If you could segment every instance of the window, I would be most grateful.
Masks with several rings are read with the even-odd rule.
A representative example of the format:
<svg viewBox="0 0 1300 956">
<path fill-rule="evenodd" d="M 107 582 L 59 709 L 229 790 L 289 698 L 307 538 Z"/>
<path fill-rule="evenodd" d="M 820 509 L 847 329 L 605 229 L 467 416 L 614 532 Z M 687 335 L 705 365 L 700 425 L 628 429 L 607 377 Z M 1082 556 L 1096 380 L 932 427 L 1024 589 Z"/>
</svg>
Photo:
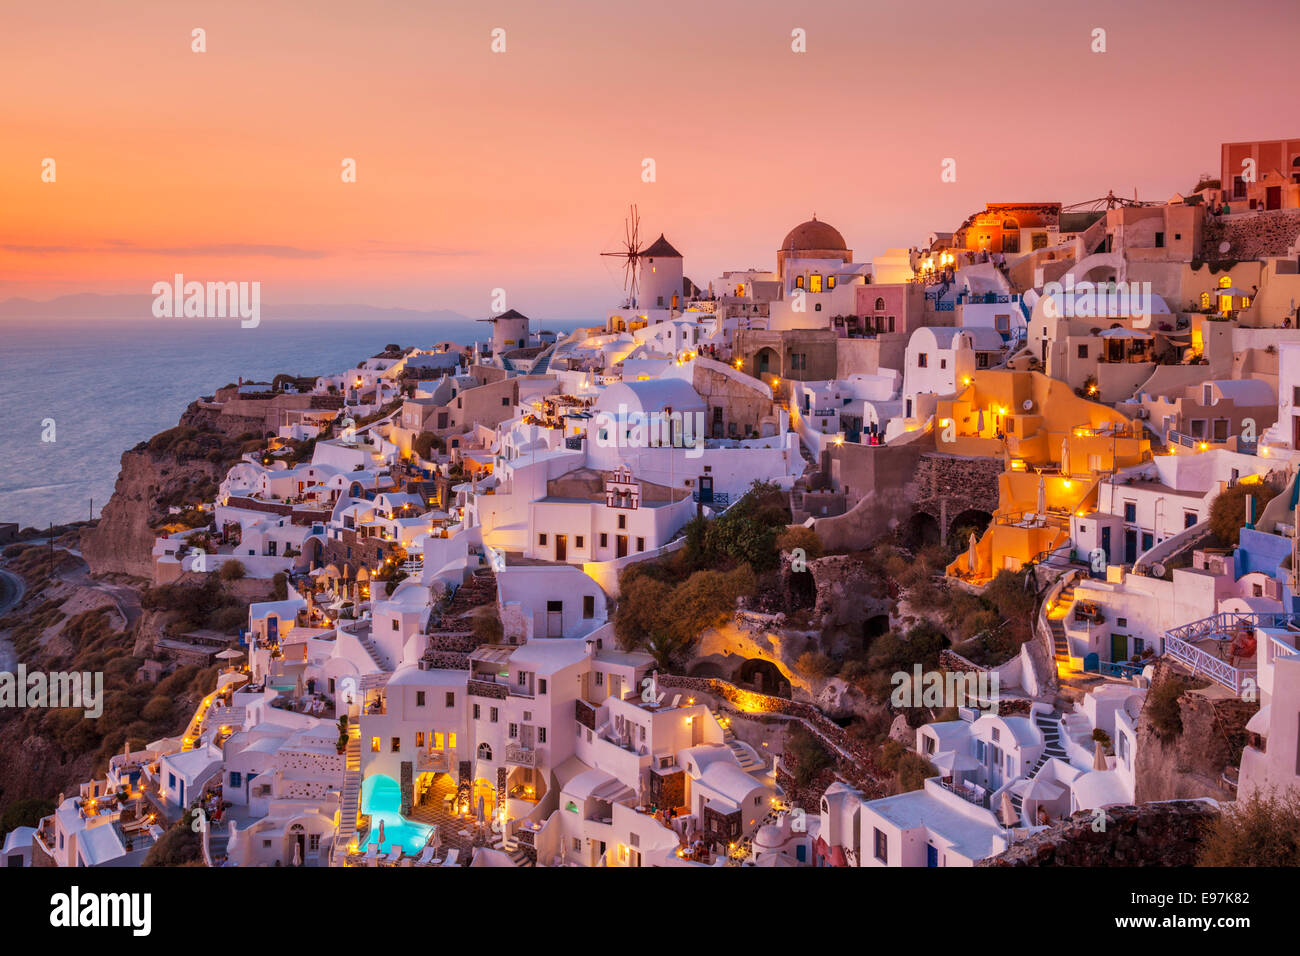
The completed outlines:
<svg viewBox="0 0 1300 956">
<path fill-rule="evenodd" d="M 543 533 L 538 534 L 538 545 L 543 547 L 547 545 L 547 534 Z"/>
<path fill-rule="evenodd" d="M 538 684 L 538 690 L 539 694 L 547 694 L 547 679 L 539 679 Z"/>
<path fill-rule="evenodd" d="M 489 711 L 489 721 L 496 724 L 499 720 L 499 709 L 496 707 L 491 707 Z"/>
<path fill-rule="evenodd" d="M 927 353 L 918 353 L 917 358 L 917 368 L 924 368 L 928 367 L 928 357 Z"/>
<path fill-rule="evenodd" d="M 641 552 L 645 550 L 645 541 L 644 537 L 638 536 L 636 540 L 636 551 Z"/>
<path fill-rule="evenodd" d="M 242 787 L 242 774 L 239 772 L 232 772 L 230 774 L 230 786 L 233 788 L 238 788 Z"/>
<path fill-rule="evenodd" d="M 1184 528 L 1189 528 L 1193 526 L 1197 523 L 1198 516 L 1196 512 L 1192 511 L 1185 511 L 1184 516 Z"/>
<path fill-rule="evenodd" d="M 507 395 L 506 397 L 502 397 L 501 402 L 501 406 L 509 406 L 509 398 Z"/>
<path fill-rule="evenodd" d="M 575 547 L 580 549 L 584 547 L 584 543 L 585 541 L 584 536 L 579 535 L 575 537 Z"/>
<path fill-rule="evenodd" d="M 594 595 L 585 595 L 583 599 L 583 619 L 592 619 L 594 616 Z"/>
<path fill-rule="evenodd" d="M 1000 729 L 995 727 L 996 728 L 992 728 L 992 739 L 995 743 L 1000 741 Z"/>
<path fill-rule="evenodd" d="M 399 623 L 396 617 L 391 620 L 391 630 L 395 631 L 399 630 Z"/>
<path fill-rule="evenodd" d="M 1164 248 L 1165 244 L 1165 232 L 1155 232 L 1155 248 Z"/>
<path fill-rule="evenodd" d="M 546 729 L 543 727 L 538 727 L 538 735 L 537 739 L 539 744 L 543 744 L 546 743 Z"/>
<path fill-rule="evenodd" d="M 1124 520 L 1129 523 L 1136 522 L 1136 503 L 1131 501 L 1126 501 L 1124 504 Z"/>
<path fill-rule="evenodd" d="M 473 719 L 477 720 L 481 718 L 481 708 L 479 704 L 475 703 L 472 707 L 472 711 Z"/>
<path fill-rule="evenodd" d="M 391 748 L 391 752 L 396 753 L 400 752 L 400 737 L 392 737 L 390 742 Z"/>
<path fill-rule="evenodd" d="M 881 297 L 878 297 L 875 301 L 874 307 L 875 311 L 884 311 L 886 308 L 885 300 Z"/>
<path fill-rule="evenodd" d="M 417 731 L 415 735 L 415 745 L 417 749 L 424 747 L 425 735 L 424 731 Z"/>
<path fill-rule="evenodd" d="M 606 548 L 608 545 L 608 537 L 607 533 L 601 532 L 599 538 L 599 546 L 602 548 Z"/>
<path fill-rule="evenodd" d="M 380 738 L 376 736 L 371 736 L 371 752 L 376 753 L 380 752 Z"/>
<path fill-rule="evenodd" d="M 416 691 L 416 705 L 420 707 L 424 707 L 426 703 L 425 698 L 425 691 Z"/>
<path fill-rule="evenodd" d="M 603 686 L 604 682 L 604 673 L 598 670 L 593 673 L 595 673 L 595 682 L 596 686 Z"/>
<path fill-rule="evenodd" d="M 626 515 L 618 515 L 618 522 L 617 526 L 619 530 L 626 530 Z"/>
<path fill-rule="evenodd" d="M 1088 358 L 1088 344 L 1080 344 L 1078 347 L 1078 358 L 1083 359 Z"/>
<path fill-rule="evenodd" d="M 455 696 L 454 692 L 446 692 L 445 697 L 445 706 L 449 708 L 455 706 Z"/>
<path fill-rule="evenodd" d="M 451 749 L 455 749 L 456 745 L 456 735 L 453 731 L 448 734 L 448 747 Z"/>
<path fill-rule="evenodd" d="M 874 844 L 874 854 L 876 859 L 882 863 L 887 863 L 888 859 L 887 840 L 885 834 L 877 828 L 873 828 Z"/>
<path fill-rule="evenodd" d="M 519 733 L 519 724 L 511 722 L 508 727 L 508 736 L 512 739 L 518 739 Z"/>
<path fill-rule="evenodd" d="M 946 369 L 946 358 L 941 358 L 939 365 L 940 369 Z"/>
</svg>

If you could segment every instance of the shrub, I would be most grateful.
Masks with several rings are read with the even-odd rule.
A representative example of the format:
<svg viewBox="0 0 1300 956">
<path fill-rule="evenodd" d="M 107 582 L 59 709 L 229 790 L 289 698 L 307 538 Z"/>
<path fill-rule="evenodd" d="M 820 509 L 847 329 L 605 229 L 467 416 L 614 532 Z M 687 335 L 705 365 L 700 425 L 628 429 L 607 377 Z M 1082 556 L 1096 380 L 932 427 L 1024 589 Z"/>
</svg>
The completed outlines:
<svg viewBox="0 0 1300 956">
<path fill-rule="evenodd" d="M 1294 789 L 1289 789 L 1279 796 L 1275 791 L 1266 797 L 1255 791 L 1247 800 L 1225 805 L 1224 813 L 1208 826 L 1197 865 L 1211 867 L 1254 866 L 1261 867 L 1294 867 L 1300 865 L 1300 797 Z"/>
<path fill-rule="evenodd" d="M 222 581 L 230 582 L 242 579 L 246 576 L 247 572 L 246 568 L 243 563 L 237 560 L 230 560 L 222 563 L 218 573 Z"/>
<path fill-rule="evenodd" d="M 1265 506 L 1278 492 L 1278 488 L 1267 482 L 1253 482 L 1248 484 L 1239 483 L 1226 489 L 1217 496 L 1211 504 L 1209 521 L 1212 532 L 1224 547 L 1234 546 L 1238 543 L 1239 533 L 1246 520 L 1246 496 L 1253 496 L 1255 500 L 1255 515 L 1257 521 Z"/>
<path fill-rule="evenodd" d="M 1182 733 L 1181 715 L 1179 700 L 1186 686 L 1179 678 L 1171 677 L 1156 685 L 1149 691 L 1145 705 L 1152 724 L 1158 736 L 1166 740 L 1175 738 Z"/>
<path fill-rule="evenodd" d="M 785 754 L 793 764 L 789 769 L 797 785 L 803 787 L 810 785 L 819 773 L 833 765 L 833 760 L 819 740 L 801 724 L 792 724 L 785 741 Z"/>
<path fill-rule="evenodd" d="M 839 666 L 835 660 L 825 653 L 814 651 L 806 651 L 796 660 L 796 669 L 802 674 L 816 678 L 829 678 L 835 676 L 839 670 Z"/>
<path fill-rule="evenodd" d="M 807 562 L 823 556 L 824 549 L 819 537 L 813 529 L 801 526 L 791 526 L 779 533 L 776 542 L 777 550 L 783 554 L 789 554 L 797 548 L 803 549 Z"/>
</svg>

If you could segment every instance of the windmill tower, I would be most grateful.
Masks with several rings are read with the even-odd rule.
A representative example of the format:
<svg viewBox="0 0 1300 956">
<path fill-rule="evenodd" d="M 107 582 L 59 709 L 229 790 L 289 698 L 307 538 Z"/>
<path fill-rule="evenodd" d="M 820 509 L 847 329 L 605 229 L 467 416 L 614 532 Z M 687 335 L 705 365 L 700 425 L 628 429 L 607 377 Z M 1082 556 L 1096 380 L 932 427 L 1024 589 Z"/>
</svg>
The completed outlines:
<svg viewBox="0 0 1300 956">
<path fill-rule="evenodd" d="M 638 272 L 640 264 L 640 255 L 639 216 L 636 205 L 630 205 L 629 217 L 625 221 L 625 234 L 624 247 L 621 251 L 601 252 L 602 256 L 623 258 L 624 262 L 625 288 L 626 296 L 624 308 L 637 308 Z"/>
</svg>

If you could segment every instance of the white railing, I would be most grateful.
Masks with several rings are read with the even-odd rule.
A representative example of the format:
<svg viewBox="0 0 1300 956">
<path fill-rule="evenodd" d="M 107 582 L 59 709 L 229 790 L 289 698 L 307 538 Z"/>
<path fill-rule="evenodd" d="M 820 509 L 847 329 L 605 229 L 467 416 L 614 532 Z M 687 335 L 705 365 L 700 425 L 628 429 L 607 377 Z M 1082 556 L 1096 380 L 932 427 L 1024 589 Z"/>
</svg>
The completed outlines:
<svg viewBox="0 0 1300 956">
<path fill-rule="evenodd" d="M 1198 648 L 1191 644 L 1167 633 L 1164 642 L 1164 652 L 1190 667 L 1194 676 L 1200 673 L 1230 689 L 1236 694 L 1240 694 L 1242 682 L 1246 677 L 1255 677 L 1256 669 L 1236 668 L 1216 656 Z"/>
</svg>

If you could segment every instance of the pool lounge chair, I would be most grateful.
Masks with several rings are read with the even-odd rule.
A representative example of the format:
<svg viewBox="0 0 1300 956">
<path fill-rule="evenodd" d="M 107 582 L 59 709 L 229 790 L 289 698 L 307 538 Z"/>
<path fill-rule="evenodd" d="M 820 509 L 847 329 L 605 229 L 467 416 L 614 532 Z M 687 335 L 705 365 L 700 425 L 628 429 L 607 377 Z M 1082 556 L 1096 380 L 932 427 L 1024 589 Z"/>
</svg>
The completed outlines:
<svg viewBox="0 0 1300 956">
<path fill-rule="evenodd" d="M 365 866 L 374 866 L 378 865 L 379 844 L 375 843 L 370 845 L 365 852 L 364 860 Z"/>
<path fill-rule="evenodd" d="M 458 865 L 457 863 L 459 855 L 458 849 L 453 848 L 448 851 L 446 858 L 442 861 L 441 866 L 453 866 Z"/>
<path fill-rule="evenodd" d="M 425 866 L 432 865 L 435 861 L 436 848 L 431 846 L 426 846 L 415 861 L 415 865 L 420 866 Z"/>
<path fill-rule="evenodd" d="M 403 854 L 402 848 L 399 844 L 394 844 L 389 854 L 385 857 L 385 861 L 391 865 L 395 865 L 399 863 Z"/>
</svg>

